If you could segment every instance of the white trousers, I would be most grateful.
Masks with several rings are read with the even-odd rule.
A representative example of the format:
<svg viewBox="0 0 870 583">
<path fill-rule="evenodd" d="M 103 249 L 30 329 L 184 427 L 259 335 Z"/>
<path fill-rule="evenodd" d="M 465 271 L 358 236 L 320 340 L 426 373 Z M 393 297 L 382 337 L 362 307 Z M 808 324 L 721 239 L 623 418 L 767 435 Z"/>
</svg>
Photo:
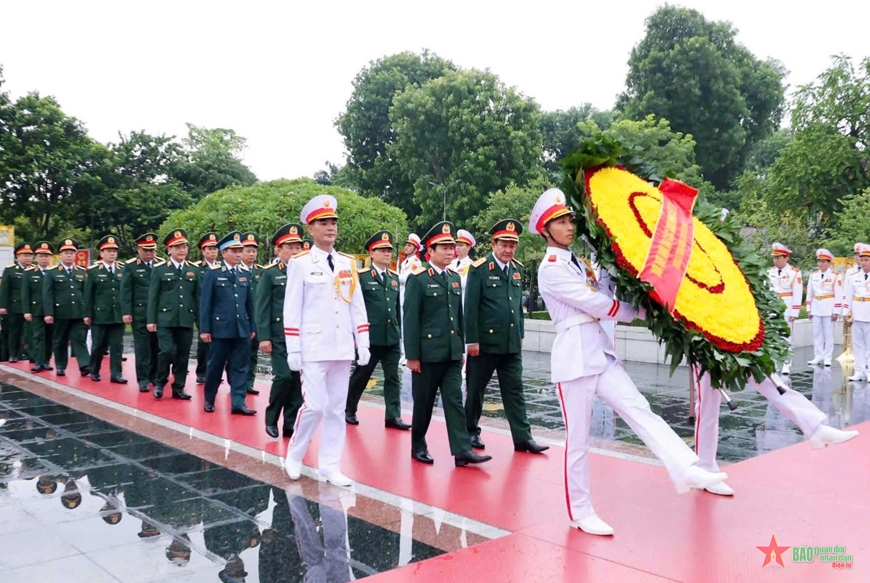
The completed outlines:
<svg viewBox="0 0 870 583">
<path fill-rule="evenodd" d="M 307 583 L 343 583 L 350 582 L 352 578 L 349 562 L 347 516 L 343 498 L 339 500 L 332 487 L 333 493 L 321 488 L 319 499 L 319 522 L 312 517 L 308 502 L 304 497 L 286 492 L 293 523 L 297 547 L 306 570 L 303 580 Z"/>
<path fill-rule="evenodd" d="M 716 456 L 718 447 L 719 417 L 721 398 L 721 392 L 712 388 L 709 375 L 705 374 L 696 380 L 697 393 L 696 403 L 695 449 L 700 461 L 700 465 L 703 469 L 714 472 L 719 472 Z M 773 380 L 769 378 L 758 384 L 751 377 L 747 384 L 763 396 L 777 409 L 801 429 L 805 436 L 810 437 L 820 425 L 827 420 L 827 415 L 800 393 L 790 388 L 786 388 L 786 394 L 780 395 Z"/>
<path fill-rule="evenodd" d="M 870 322 L 853 321 L 852 332 L 852 346 L 854 357 L 854 370 L 868 376 L 868 363 L 870 360 L 868 353 L 870 350 Z"/>
<path fill-rule="evenodd" d="M 813 316 L 814 358 L 819 358 L 823 359 L 827 362 L 831 362 L 834 348 L 833 329 L 833 322 L 831 316 Z"/>
<path fill-rule="evenodd" d="M 651 411 L 649 404 L 620 364 L 608 357 L 608 368 L 599 375 L 578 378 L 557 384 L 557 392 L 560 399 L 566 428 L 565 471 L 565 484 L 569 518 L 573 520 L 579 520 L 594 513 L 589 490 L 589 434 L 594 397 L 599 396 L 619 414 L 657 457 L 663 462 L 672 480 L 677 481 L 689 467 L 698 462 L 698 458 L 665 421 Z"/>
<path fill-rule="evenodd" d="M 287 459 L 301 463 L 314 432 L 323 420 L 323 430 L 320 442 L 318 466 L 320 470 L 340 471 L 340 462 L 345 443 L 346 425 L 344 414 L 346 403 L 350 373 L 351 361 L 303 361 L 301 373 L 302 391 L 304 403 L 299 410 L 294 427 L 294 432 L 287 450 Z"/>
<path fill-rule="evenodd" d="M 788 337 L 786 339 L 790 347 L 792 346 L 792 338 L 793 338 L 795 322 L 793 321 L 789 321 L 788 317 L 786 317 L 786 324 L 788 325 L 789 331 Z M 790 367 L 792 363 L 792 359 L 790 358 L 783 364 Z"/>
</svg>

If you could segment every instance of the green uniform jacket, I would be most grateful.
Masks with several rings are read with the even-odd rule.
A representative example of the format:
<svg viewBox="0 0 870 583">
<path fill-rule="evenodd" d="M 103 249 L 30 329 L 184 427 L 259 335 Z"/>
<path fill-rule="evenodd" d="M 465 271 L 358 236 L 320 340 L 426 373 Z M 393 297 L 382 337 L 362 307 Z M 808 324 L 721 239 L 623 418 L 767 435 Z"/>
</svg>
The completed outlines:
<svg viewBox="0 0 870 583">
<path fill-rule="evenodd" d="M 261 340 L 268 340 L 275 342 L 284 340 L 283 315 L 283 309 L 287 279 L 285 263 L 279 261 L 261 270 L 255 298 L 255 316 L 256 326 Z"/>
<path fill-rule="evenodd" d="M 9 314 L 24 314 L 24 303 L 22 299 L 22 289 L 25 270 L 18 263 L 14 263 L 6 268 L 2 276 L 2 283 L 0 283 L 0 308 L 7 309 Z"/>
<path fill-rule="evenodd" d="M 405 353 L 407 359 L 414 359 L 426 363 L 432 363 L 462 360 L 464 353 L 464 329 L 462 303 L 461 280 L 459 275 L 447 269 L 441 276 L 433 268 L 421 269 L 414 272 L 406 281 L 405 304 L 403 313 Z"/>
<path fill-rule="evenodd" d="M 160 260 L 154 259 L 151 268 L 139 258 L 134 258 L 127 261 L 124 267 L 120 290 L 122 315 L 131 316 L 137 321 L 145 322 L 147 314 L 148 296 L 152 271 Z"/>
<path fill-rule="evenodd" d="M 252 267 L 244 266 L 249 268 L 248 269 L 250 273 L 251 283 L 251 289 L 252 297 L 255 298 L 260 280 L 266 267 L 255 263 Z"/>
<path fill-rule="evenodd" d="M 114 273 L 110 273 L 105 264 L 101 261 L 88 268 L 84 289 L 85 316 L 93 319 L 92 324 L 100 325 L 111 324 L 119 324 L 123 322 L 121 308 L 120 290 L 123 277 L 123 266 L 118 263 L 114 263 Z"/>
<path fill-rule="evenodd" d="M 43 290 L 45 277 L 42 272 L 38 267 L 30 267 L 25 272 L 22 289 L 23 302 L 25 306 L 24 313 L 32 314 L 35 318 L 44 316 L 43 297 Z M 50 269 L 46 268 L 46 275 Z"/>
<path fill-rule="evenodd" d="M 86 270 L 78 266 L 73 266 L 73 270 L 69 275 L 61 263 L 46 272 L 43 290 L 43 299 L 44 315 L 62 319 L 77 319 L 85 317 L 85 311 L 83 295 L 86 276 Z"/>
<path fill-rule="evenodd" d="M 152 272 L 148 296 L 147 324 L 155 324 L 159 327 L 175 327 L 192 328 L 197 322 L 198 305 L 200 293 L 200 271 L 198 267 L 185 261 L 180 272 L 170 261 L 164 262 L 155 262 Z"/>
<path fill-rule="evenodd" d="M 400 332 L 401 323 L 398 275 L 388 269 L 385 273 L 386 283 L 382 282 L 375 268 L 359 271 L 359 282 L 362 289 L 368 319 L 370 326 L 369 336 L 371 346 L 393 346 L 398 345 L 401 339 Z"/>
<path fill-rule="evenodd" d="M 482 352 L 498 354 L 509 354 L 521 352 L 524 333 L 524 321 L 521 304 L 522 300 L 523 266 L 515 261 L 511 261 L 507 275 L 497 262 L 491 252 L 489 255 L 474 262 L 469 268 L 466 285 L 465 308 L 466 342 L 470 344 L 479 344 Z"/>
</svg>

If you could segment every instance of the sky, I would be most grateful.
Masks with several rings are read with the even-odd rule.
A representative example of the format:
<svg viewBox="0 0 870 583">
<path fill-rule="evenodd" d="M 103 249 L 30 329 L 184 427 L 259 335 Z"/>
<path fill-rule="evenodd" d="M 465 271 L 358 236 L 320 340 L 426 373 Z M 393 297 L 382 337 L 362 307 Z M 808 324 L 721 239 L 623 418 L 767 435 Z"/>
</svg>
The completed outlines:
<svg viewBox="0 0 870 583">
<path fill-rule="evenodd" d="M 353 78 L 371 61 L 398 52 L 428 49 L 464 68 L 490 69 L 504 82 L 537 101 L 544 110 L 565 109 L 588 102 L 600 109 L 609 109 L 623 88 L 630 51 L 643 37 L 646 18 L 664 3 L 650 0 L 624 0 L 617 2 L 540 1 L 519 3 L 444 0 L 434 3 L 383 0 L 299 2 L 153 0 L 148 2 L 5 0 L 0 9 L 0 58 L 8 90 L 14 98 L 33 90 L 57 98 L 65 112 L 83 121 L 92 137 L 102 142 L 118 141 L 118 133 L 142 130 L 155 134 L 186 135 L 186 121 L 200 126 L 231 128 L 248 140 L 244 160 L 261 180 L 310 176 L 325 167 L 325 162 L 344 163 L 344 146 L 333 124 L 351 95 Z M 822 9 L 783 8 L 783 3 L 758 0 L 687 0 L 675 4 L 699 10 L 710 20 L 730 20 L 739 31 L 737 39 L 758 57 L 779 59 L 789 71 L 787 82 L 792 88 L 811 82 L 830 64 L 831 55 L 844 53 L 858 60 L 870 55 L 865 33 L 870 17 L 870 2 L 828 1 Z"/>
</svg>

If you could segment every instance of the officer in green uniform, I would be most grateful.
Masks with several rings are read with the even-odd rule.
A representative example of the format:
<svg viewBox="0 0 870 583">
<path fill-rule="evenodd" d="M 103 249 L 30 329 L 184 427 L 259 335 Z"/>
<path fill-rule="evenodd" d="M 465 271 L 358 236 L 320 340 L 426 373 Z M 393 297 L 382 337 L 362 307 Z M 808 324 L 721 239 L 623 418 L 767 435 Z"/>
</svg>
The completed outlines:
<svg viewBox="0 0 870 583">
<path fill-rule="evenodd" d="M 364 245 L 371 258 L 371 268 L 359 272 L 359 284 L 362 290 L 368 319 L 371 357 L 365 366 L 357 365 L 350 378 L 345 415 L 347 424 L 358 425 L 357 411 L 359 402 L 377 363 L 380 362 L 384 375 L 385 427 L 403 430 L 412 428 L 401 419 L 401 381 L 398 372 L 401 336 L 400 288 L 398 274 L 388 269 L 392 259 L 393 242 L 391 233 L 385 230 L 375 233 Z"/>
<path fill-rule="evenodd" d="M 220 266 L 220 262 L 218 259 L 218 240 L 215 232 L 208 232 L 202 236 L 199 242 L 199 247 L 202 257 L 202 261 L 198 261 L 193 264 L 199 268 L 200 281 L 201 283 L 204 272 L 215 265 Z M 209 344 L 198 339 L 197 347 L 196 384 L 204 384 L 209 355 Z"/>
<path fill-rule="evenodd" d="M 25 306 L 22 296 L 22 292 L 25 270 L 30 267 L 33 257 L 33 252 L 29 243 L 22 243 L 15 247 L 14 253 L 17 261 L 5 268 L 0 285 L 0 313 L 3 317 L 3 329 L 8 328 L 6 337 L 9 362 L 15 363 L 21 358 L 27 358 L 26 354 L 25 345 L 29 340 L 28 336 L 29 326 L 24 318 Z"/>
<path fill-rule="evenodd" d="M 152 272 L 154 267 L 157 243 L 157 235 L 147 232 L 136 239 L 138 257 L 128 260 L 124 266 L 120 289 L 123 320 L 125 324 L 131 325 L 133 336 L 137 383 L 140 392 L 147 392 L 150 384 L 155 384 L 159 346 L 156 333 L 147 332 L 147 314 L 148 296 Z"/>
<path fill-rule="evenodd" d="M 465 318 L 468 359 L 467 366 L 467 394 L 465 406 L 467 426 L 473 448 L 483 449 L 485 445 L 480 436 L 481 430 L 479 425 L 486 387 L 493 373 L 497 372 L 506 417 L 509 423 L 516 451 L 535 453 L 546 451 L 550 447 L 537 444 L 532 438 L 524 397 L 522 375 L 522 341 L 524 334 L 524 321 L 522 311 L 523 266 L 514 257 L 522 228 L 520 222 L 513 219 L 505 219 L 495 224 L 490 231 L 492 238 L 492 250 L 490 254 L 472 263 L 468 271 L 465 300 Z"/>
<path fill-rule="evenodd" d="M 51 244 L 46 241 L 39 241 L 35 246 L 36 266 L 32 266 L 26 271 L 22 290 L 22 295 L 25 307 L 25 320 L 30 323 L 31 331 L 30 358 L 33 364 L 31 368 L 32 372 L 50 371 L 54 369 L 49 364 L 51 352 L 50 348 L 51 336 L 50 338 L 51 327 L 44 322 L 44 311 L 42 299 L 45 276 L 49 268 L 53 250 Z"/>
<path fill-rule="evenodd" d="M 260 335 L 259 350 L 271 357 L 273 379 L 265 415 L 266 434 L 274 438 L 278 437 L 278 422 L 283 410 L 283 437 L 291 437 L 298 410 L 302 403 L 300 372 L 289 370 L 283 323 L 283 311 L 287 278 L 286 265 L 290 258 L 301 251 L 302 240 L 300 236 L 302 225 L 290 223 L 280 227 L 276 232 L 273 239 L 277 261 L 262 271 L 255 298 L 255 310 L 256 326 Z"/>
<path fill-rule="evenodd" d="M 200 282 L 199 268 L 186 260 L 189 248 L 186 232 L 182 229 L 170 230 L 163 241 L 169 258 L 165 261 L 157 261 L 152 270 L 148 293 L 147 314 L 147 329 L 149 333 L 156 333 L 158 340 L 158 363 L 154 381 L 154 397 L 161 399 L 172 367 L 173 376 L 172 398 L 188 400 L 192 397 L 184 391 L 188 370 L 194 326 L 197 322 Z"/>
<path fill-rule="evenodd" d="M 263 266 L 257 263 L 259 239 L 255 233 L 248 232 L 242 234 L 242 241 L 243 245 L 242 256 L 242 263 L 249 269 L 251 280 L 251 293 L 254 299 L 257 293 L 258 285 L 264 269 Z M 247 393 L 255 395 L 259 394 L 259 390 L 255 389 L 254 385 L 258 360 L 258 353 L 259 341 L 256 335 L 251 341 L 250 358 L 248 375 L 246 383 Z"/>
<path fill-rule="evenodd" d="M 413 416 L 412 421 L 412 458 L 421 463 L 432 464 L 434 460 L 429 453 L 425 439 L 430 423 L 435 400 L 440 387 L 450 447 L 456 466 L 461 467 L 490 460 L 491 456 L 482 456 L 472 451 L 462 402 L 461 373 L 464 355 L 464 328 L 460 276 L 446 268 L 455 256 L 455 226 L 445 221 L 436 224 L 425 236 L 424 243 L 428 249 L 429 267 L 416 269 L 407 280 L 403 315 L 405 352 L 408 367 L 412 373 Z"/>
<path fill-rule="evenodd" d="M 126 384 L 128 379 L 122 378 L 122 366 L 124 325 L 122 317 L 120 290 L 123 277 L 122 268 L 117 262 L 118 247 L 116 237 L 108 234 L 99 241 L 98 248 L 101 260 L 90 266 L 88 270 L 84 288 L 85 324 L 91 327 L 93 341 L 89 367 L 91 379 L 98 382 L 101 380 L 100 371 L 103 358 L 108 351 L 110 357 L 110 383 Z"/>
<path fill-rule="evenodd" d="M 302 251 L 308 251 L 310 250 L 313 243 L 313 241 L 312 240 L 307 238 L 303 238 L 302 243 Z"/>
<path fill-rule="evenodd" d="M 43 286 L 43 295 L 44 321 L 48 324 L 54 324 L 53 337 L 53 348 L 58 376 L 64 376 L 69 357 L 67 346 L 70 345 L 78 364 L 81 376 L 90 375 L 89 362 L 90 358 L 86 342 L 87 328 L 83 320 L 85 314 L 83 296 L 86 274 L 85 268 L 74 265 L 78 244 L 74 239 L 68 238 L 61 241 L 58 247 L 61 264 L 47 271 Z"/>
</svg>

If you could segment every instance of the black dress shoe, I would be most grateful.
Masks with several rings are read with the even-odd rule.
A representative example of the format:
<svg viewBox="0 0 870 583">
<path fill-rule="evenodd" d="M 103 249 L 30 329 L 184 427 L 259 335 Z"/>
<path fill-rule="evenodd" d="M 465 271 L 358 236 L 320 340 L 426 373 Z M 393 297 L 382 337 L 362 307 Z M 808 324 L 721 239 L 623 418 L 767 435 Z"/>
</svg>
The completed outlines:
<svg viewBox="0 0 870 583">
<path fill-rule="evenodd" d="M 293 429 L 285 430 L 287 429 L 283 430 L 282 435 L 285 438 L 292 438 L 294 432 Z"/>
<path fill-rule="evenodd" d="M 124 378 L 120 377 L 111 377 L 109 382 L 116 384 L 127 384 L 128 380 Z"/>
<path fill-rule="evenodd" d="M 163 387 L 155 387 L 154 391 L 153 392 L 153 396 L 158 399 L 161 399 L 163 395 L 164 390 Z"/>
<path fill-rule="evenodd" d="M 86 366 L 80 369 L 80 373 L 82 377 L 91 375 L 90 374 L 90 370 L 89 366 Z"/>
<path fill-rule="evenodd" d="M 41 365 L 36 365 L 31 367 L 30 371 L 35 373 L 40 372 L 41 372 L 46 369 Z"/>
<path fill-rule="evenodd" d="M 65 369 L 59 368 L 57 370 L 57 376 L 66 376 L 65 373 Z"/>
<path fill-rule="evenodd" d="M 126 356 L 122 356 L 122 362 L 126 362 L 127 361 L 127 357 Z"/>
<path fill-rule="evenodd" d="M 485 449 L 485 445 L 480 436 L 478 435 L 474 435 L 470 436 L 471 447 L 477 449 Z"/>
<path fill-rule="evenodd" d="M 260 391 L 256 389 L 252 388 L 248 388 L 247 390 L 247 394 L 254 395 L 259 395 L 260 393 Z"/>
<path fill-rule="evenodd" d="M 411 429 L 411 425 L 407 424 L 400 418 L 393 419 L 385 420 L 385 427 L 400 430 L 406 431 Z"/>
<path fill-rule="evenodd" d="M 144 393 L 149 391 L 149 384 L 147 383 L 141 383 L 143 384 L 139 384 L 139 391 Z"/>
<path fill-rule="evenodd" d="M 215 410 L 214 404 L 206 403 L 204 406 L 204 411 L 207 413 L 213 413 Z"/>
<path fill-rule="evenodd" d="M 549 446 L 543 445 L 538 444 L 532 439 L 525 441 L 521 442 L 514 445 L 515 452 L 525 452 L 529 453 L 538 454 L 543 452 L 549 449 Z"/>
<path fill-rule="evenodd" d="M 357 414 L 346 413 L 345 416 L 346 423 L 352 425 L 359 425 L 359 421 L 356 415 Z"/>
<path fill-rule="evenodd" d="M 10 363 L 14 363 L 18 362 L 19 359 L 15 357 L 10 357 L 9 360 Z"/>
<path fill-rule="evenodd" d="M 189 400 L 192 398 L 190 394 L 188 394 L 182 390 L 172 390 L 172 398 L 180 400 Z"/>
<path fill-rule="evenodd" d="M 91 374 L 90 377 L 93 381 L 98 382 L 102 381 L 101 380 L 101 376 L 98 374 Z"/>
<path fill-rule="evenodd" d="M 237 415 L 252 416 L 256 414 L 256 411 L 245 406 L 244 407 L 233 409 L 231 410 L 231 414 Z"/>
<path fill-rule="evenodd" d="M 267 435 L 268 435 L 273 438 L 278 438 L 279 434 L 277 426 L 271 425 L 267 425 L 265 428 Z"/>
<path fill-rule="evenodd" d="M 43 366 L 43 370 L 47 371 L 51 371 L 55 369 L 50 365 L 46 364 L 47 365 L 41 365 Z"/>
<path fill-rule="evenodd" d="M 463 467 L 472 464 L 479 464 L 490 460 L 493 458 L 488 455 L 480 455 L 470 450 L 455 456 L 455 467 Z"/>
<path fill-rule="evenodd" d="M 205 377 L 197 376 L 196 379 L 196 384 L 204 384 L 205 382 Z"/>
<path fill-rule="evenodd" d="M 412 458 L 417 461 L 426 464 L 434 464 L 434 460 L 426 449 L 421 451 L 412 451 Z"/>
</svg>

